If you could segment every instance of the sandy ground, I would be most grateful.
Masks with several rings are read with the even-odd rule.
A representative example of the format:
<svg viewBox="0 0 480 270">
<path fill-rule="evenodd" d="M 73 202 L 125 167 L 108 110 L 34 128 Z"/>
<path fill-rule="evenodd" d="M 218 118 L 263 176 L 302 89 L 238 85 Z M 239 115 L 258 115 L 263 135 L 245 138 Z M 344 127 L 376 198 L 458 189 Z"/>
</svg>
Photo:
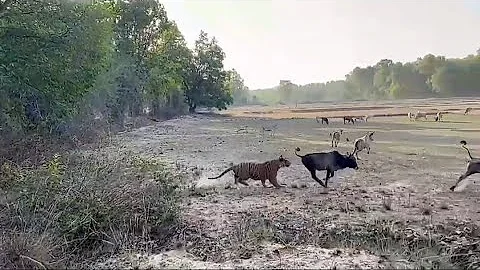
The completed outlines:
<svg viewBox="0 0 480 270">
<path fill-rule="evenodd" d="M 480 107 L 480 102 L 475 100 L 429 100 L 378 103 L 366 102 L 335 104 L 300 105 L 296 108 L 280 107 L 276 108 L 262 107 L 237 108 L 226 111 L 221 115 L 203 115 L 187 116 L 131 131 L 118 136 L 117 140 L 122 146 L 140 155 L 160 158 L 187 170 L 194 170 L 196 177 L 191 180 L 192 190 L 186 198 L 184 217 L 187 231 L 201 233 L 198 238 L 184 236 L 179 249 L 157 254 L 126 259 L 129 267 L 154 268 L 349 268 L 412 267 L 416 260 L 400 251 L 393 255 L 390 248 L 369 248 L 345 237 L 351 244 L 333 245 L 333 240 L 327 243 L 322 232 L 341 231 L 341 227 L 356 224 L 361 228 L 387 221 L 404 224 L 404 230 L 413 229 L 420 232 L 436 228 L 435 232 L 441 234 L 440 226 L 446 235 L 456 234 L 464 240 L 473 235 L 470 231 L 467 236 L 457 231 L 472 226 L 478 226 L 480 221 L 480 186 L 474 183 L 480 176 L 471 176 L 472 183 L 462 192 L 450 192 L 449 188 L 465 170 L 467 155 L 458 142 L 463 139 L 467 140 L 473 154 L 480 153 L 480 118 L 475 111 L 470 115 L 463 115 L 464 107 Z M 340 170 L 329 183 L 328 194 L 315 182 L 294 154 L 295 147 L 300 147 L 303 153 L 331 150 L 329 132 L 343 128 L 344 134 L 337 150 L 343 153 L 353 150 L 352 141 L 370 131 L 375 131 L 371 154 L 360 152 L 359 170 Z M 248 187 L 233 188 L 233 175 L 229 173 L 220 179 L 212 180 L 206 179 L 222 172 L 230 162 L 263 161 L 277 158 L 281 154 L 292 162 L 292 166 L 280 170 L 278 180 L 288 186 L 281 189 L 263 188 L 259 182 L 251 180 Z M 442 122 L 434 122 L 431 115 L 427 121 L 410 121 L 404 116 L 379 117 L 383 115 L 408 113 L 417 109 L 433 113 L 438 109 L 448 111 Z M 313 118 L 317 116 L 337 117 L 368 114 L 378 116 L 363 122 L 345 125 L 341 119 L 332 118 L 329 125 L 318 124 Z M 275 132 L 262 132 L 262 127 L 275 127 Z M 318 172 L 319 177 L 324 177 L 324 172 Z M 453 229 L 446 230 L 448 223 Z"/>
</svg>

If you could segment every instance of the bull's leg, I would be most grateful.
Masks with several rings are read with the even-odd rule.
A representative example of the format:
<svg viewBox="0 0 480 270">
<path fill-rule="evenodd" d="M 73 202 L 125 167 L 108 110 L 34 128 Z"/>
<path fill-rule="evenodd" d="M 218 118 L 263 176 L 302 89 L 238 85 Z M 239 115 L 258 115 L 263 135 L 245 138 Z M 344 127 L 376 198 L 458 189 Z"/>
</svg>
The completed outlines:
<svg viewBox="0 0 480 270">
<path fill-rule="evenodd" d="M 327 170 L 325 181 L 325 185 L 323 187 L 323 191 L 320 193 L 324 194 L 328 194 L 328 179 L 329 179 L 332 172 L 329 170 Z"/>
<path fill-rule="evenodd" d="M 324 187 L 326 187 L 324 183 L 316 176 L 316 170 L 310 170 L 312 178 L 316 181 L 321 185 Z"/>
<path fill-rule="evenodd" d="M 370 152 L 370 146 L 368 146 L 367 149 L 367 154 L 371 153 Z"/>
<path fill-rule="evenodd" d="M 332 177 L 333 177 L 334 173 L 333 171 L 327 170 L 325 181 L 325 188 L 329 187 L 328 186 L 328 179 Z"/>
<path fill-rule="evenodd" d="M 455 191 L 454 190 L 460 182 L 469 176 L 475 173 L 467 170 L 467 172 L 466 172 L 460 176 L 455 184 L 451 187 L 450 188 L 451 191 Z"/>
<path fill-rule="evenodd" d="M 332 142 L 332 149 L 334 146 L 334 141 L 333 138 L 331 144 Z"/>
</svg>

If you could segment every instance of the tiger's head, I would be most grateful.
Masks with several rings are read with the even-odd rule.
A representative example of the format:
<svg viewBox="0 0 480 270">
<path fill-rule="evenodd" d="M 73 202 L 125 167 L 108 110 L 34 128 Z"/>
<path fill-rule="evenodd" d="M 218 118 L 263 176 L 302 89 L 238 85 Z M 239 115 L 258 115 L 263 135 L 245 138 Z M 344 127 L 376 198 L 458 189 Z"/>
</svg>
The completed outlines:
<svg viewBox="0 0 480 270">
<path fill-rule="evenodd" d="M 278 160 L 279 162 L 279 166 L 282 167 L 289 167 L 291 164 L 291 162 L 283 157 L 281 154 Z"/>
</svg>

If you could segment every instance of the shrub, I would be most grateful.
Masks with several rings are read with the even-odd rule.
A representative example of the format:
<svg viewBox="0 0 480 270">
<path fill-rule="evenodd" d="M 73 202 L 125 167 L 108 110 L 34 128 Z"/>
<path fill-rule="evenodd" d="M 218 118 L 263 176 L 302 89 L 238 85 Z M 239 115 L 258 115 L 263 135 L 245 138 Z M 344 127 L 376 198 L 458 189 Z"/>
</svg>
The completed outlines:
<svg viewBox="0 0 480 270">
<path fill-rule="evenodd" d="M 152 247 L 152 240 L 163 241 L 176 228 L 179 215 L 179 202 L 178 177 L 158 160 L 141 158 L 128 153 L 119 153 L 110 154 L 104 153 L 76 154 L 65 157 L 56 155 L 38 169 L 22 169 L 9 165 L 1 165 L 0 176 L 3 181 L 1 187 L 4 192 L 4 206 L 0 211 L 0 226 L 2 230 L 0 250 L 0 266 L 7 268 L 27 268 L 62 267 L 79 265 L 103 255 L 133 248 L 138 251 L 145 251 Z"/>
</svg>

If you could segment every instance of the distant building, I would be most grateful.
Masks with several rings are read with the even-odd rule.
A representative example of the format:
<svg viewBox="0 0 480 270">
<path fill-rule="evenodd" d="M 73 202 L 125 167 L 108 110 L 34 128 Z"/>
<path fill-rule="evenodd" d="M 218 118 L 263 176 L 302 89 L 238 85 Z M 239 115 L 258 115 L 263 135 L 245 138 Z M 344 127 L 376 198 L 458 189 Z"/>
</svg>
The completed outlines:
<svg viewBox="0 0 480 270">
<path fill-rule="evenodd" d="M 289 80 L 280 80 L 279 84 L 280 86 L 292 84 L 293 83 Z"/>
</svg>

